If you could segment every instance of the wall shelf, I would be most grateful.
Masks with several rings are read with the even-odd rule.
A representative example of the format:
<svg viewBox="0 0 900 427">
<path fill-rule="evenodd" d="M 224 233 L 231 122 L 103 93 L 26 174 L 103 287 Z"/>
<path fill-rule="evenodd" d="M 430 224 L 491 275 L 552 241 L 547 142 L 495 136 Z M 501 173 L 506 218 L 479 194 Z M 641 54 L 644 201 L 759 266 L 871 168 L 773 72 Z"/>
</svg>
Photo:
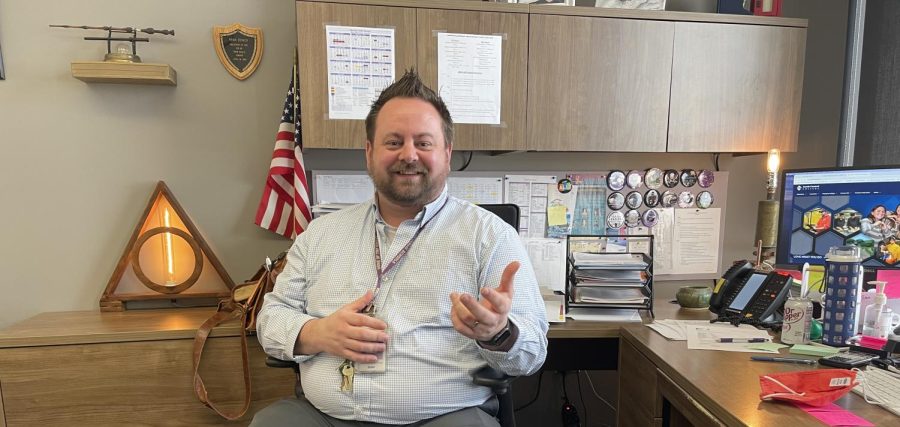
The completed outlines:
<svg viewBox="0 0 900 427">
<path fill-rule="evenodd" d="M 96 61 L 71 62 L 71 69 L 73 77 L 88 83 L 137 84 L 163 85 L 176 86 L 177 82 L 176 71 L 170 66 L 166 64 L 138 63 L 124 63 Z"/>
</svg>

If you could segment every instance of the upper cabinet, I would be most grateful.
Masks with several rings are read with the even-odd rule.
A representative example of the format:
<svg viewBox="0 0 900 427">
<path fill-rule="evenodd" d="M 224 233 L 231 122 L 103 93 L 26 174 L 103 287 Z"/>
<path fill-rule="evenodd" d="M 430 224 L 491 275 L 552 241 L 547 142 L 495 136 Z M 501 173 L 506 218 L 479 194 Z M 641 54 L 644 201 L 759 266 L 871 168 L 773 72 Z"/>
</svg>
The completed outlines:
<svg viewBox="0 0 900 427">
<path fill-rule="evenodd" d="M 533 151 L 691 152 L 764 152 L 774 147 L 787 152 L 797 149 L 807 21 L 801 19 L 578 7 L 549 7 L 455 0 L 420 2 L 409 0 L 299 0 L 297 6 L 300 79 L 304 145 L 310 148 L 364 148 L 365 138 L 364 120 L 329 119 L 329 96 L 325 25 L 392 28 L 395 36 L 395 76 L 414 66 L 428 85 L 440 93 L 447 90 L 439 79 L 437 42 L 441 33 L 495 35 L 502 38 L 500 124 L 455 124 L 454 148 L 458 150 Z"/>
<path fill-rule="evenodd" d="M 305 148 L 344 148 L 363 149 L 366 141 L 364 120 L 345 120 L 329 119 L 329 92 L 325 25 L 393 28 L 395 40 L 395 74 L 416 66 L 416 12 L 415 8 L 341 4 L 319 2 L 297 2 L 298 44 L 300 75 L 302 137 Z"/>
<path fill-rule="evenodd" d="M 437 46 L 438 34 L 442 32 L 463 34 L 494 35 L 501 37 L 501 98 L 500 123 L 496 125 L 456 123 L 454 131 L 454 150 L 525 150 L 525 117 L 528 46 L 528 13 L 493 12 L 470 10 L 419 9 L 417 27 L 418 70 L 426 84 L 440 92 L 446 90 L 438 82 L 438 57 Z"/>
<path fill-rule="evenodd" d="M 761 152 L 774 147 L 784 151 L 796 151 L 797 147 L 803 78 L 806 28 L 709 23 L 677 22 L 675 26 L 668 139 L 668 151 L 683 152 Z"/>
<path fill-rule="evenodd" d="M 666 150 L 666 137 L 674 23 L 670 22 L 615 19 L 596 17 L 532 15 L 529 39 L 528 70 L 528 149 L 562 151 L 629 151 L 662 152 Z"/>
</svg>

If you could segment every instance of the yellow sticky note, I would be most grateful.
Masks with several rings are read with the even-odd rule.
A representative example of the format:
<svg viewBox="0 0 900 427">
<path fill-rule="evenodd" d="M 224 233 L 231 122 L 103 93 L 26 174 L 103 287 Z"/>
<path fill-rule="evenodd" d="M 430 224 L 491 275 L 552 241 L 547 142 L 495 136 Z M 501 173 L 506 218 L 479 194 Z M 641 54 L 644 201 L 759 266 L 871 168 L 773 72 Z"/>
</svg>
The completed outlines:
<svg viewBox="0 0 900 427">
<path fill-rule="evenodd" d="M 548 221 L 548 225 L 550 226 L 567 225 L 566 216 L 566 206 L 550 206 L 547 211 Z"/>
</svg>

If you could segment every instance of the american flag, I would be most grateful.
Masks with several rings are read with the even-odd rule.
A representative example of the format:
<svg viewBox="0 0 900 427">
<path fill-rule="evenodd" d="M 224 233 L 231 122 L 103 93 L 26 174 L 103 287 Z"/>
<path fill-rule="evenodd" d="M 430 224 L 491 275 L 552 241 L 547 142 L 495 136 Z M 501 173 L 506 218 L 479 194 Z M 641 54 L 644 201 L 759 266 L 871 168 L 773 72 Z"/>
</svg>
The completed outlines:
<svg viewBox="0 0 900 427">
<path fill-rule="evenodd" d="M 284 104 L 283 113 L 276 138 L 275 146 L 263 194 L 256 213 L 255 224 L 289 238 L 293 238 L 304 231 L 311 220 L 309 192 L 302 152 L 302 145 L 299 95 L 298 66 L 294 64 L 291 82 Z"/>
</svg>

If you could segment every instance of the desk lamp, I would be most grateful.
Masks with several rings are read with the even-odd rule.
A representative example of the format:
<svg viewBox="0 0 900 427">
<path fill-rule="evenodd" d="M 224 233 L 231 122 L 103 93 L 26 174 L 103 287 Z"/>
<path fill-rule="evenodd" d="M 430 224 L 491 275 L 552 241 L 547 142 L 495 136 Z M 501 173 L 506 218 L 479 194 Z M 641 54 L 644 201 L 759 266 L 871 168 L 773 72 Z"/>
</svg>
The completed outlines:
<svg viewBox="0 0 900 427">
<path fill-rule="evenodd" d="M 755 236 L 757 261 L 757 265 L 765 261 L 769 261 L 774 255 L 777 238 L 779 207 L 779 203 L 775 196 L 778 185 L 778 171 L 780 163 L 780 154 L 778 149 L 772 149 L 768 151 L 767 160 L 766 200 L 760 201 L 758 205 L 757 222 Z"/>
</svg>

